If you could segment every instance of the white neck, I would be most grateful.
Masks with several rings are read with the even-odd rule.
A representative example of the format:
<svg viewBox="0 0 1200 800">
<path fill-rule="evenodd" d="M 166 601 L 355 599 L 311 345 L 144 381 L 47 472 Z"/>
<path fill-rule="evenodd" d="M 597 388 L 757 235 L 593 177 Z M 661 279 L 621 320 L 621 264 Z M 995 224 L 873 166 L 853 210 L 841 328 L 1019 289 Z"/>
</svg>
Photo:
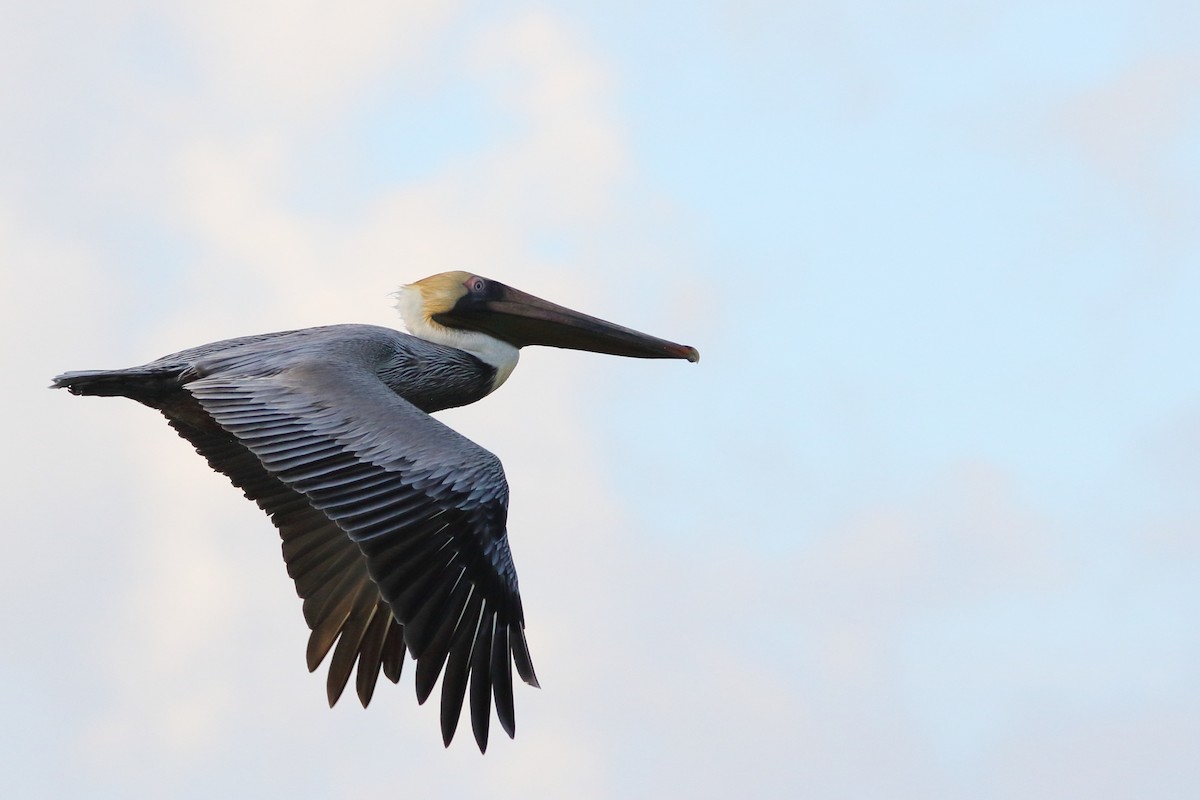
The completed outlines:
<svg viewBox="0 0 1200 800">
<path fill-rule="evenodd" d="M 515 368 L 519 358 L 519 348 L 481 332 L 450 328 L 436 323 L 425 314 L 423 298 L 419 290 L 408 286 L 402 286 L 397 293 L 396 308 L 407 331 L 412 335 L 428 341 L 456 348 L 471 354 L 497 370 L 491 386 L 492 392 L 503 384 Z"/>
</svg>

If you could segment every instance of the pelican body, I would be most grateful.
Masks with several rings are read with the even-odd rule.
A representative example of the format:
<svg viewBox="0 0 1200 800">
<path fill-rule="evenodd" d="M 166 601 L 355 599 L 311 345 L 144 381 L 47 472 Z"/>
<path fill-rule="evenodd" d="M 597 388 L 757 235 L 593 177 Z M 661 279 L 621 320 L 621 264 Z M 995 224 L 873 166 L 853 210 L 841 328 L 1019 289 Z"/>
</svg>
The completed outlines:
<svg viewBox="0 0 1200 800">
<path fill-rule="evenodd" d="M 497 457 L 428 415 L 433 412 L 478 401 L 500 386 L 514 369 L 520 347 L 537 344 L 635 357 L 698 360 L 698 351 L 569 310 L 474 274 L 452 271 L 401 288 L 396 305 L 410 334 L 370 325 L 337 325 L 251 336 L 206 344 L 130 369 L 64 373 L 52 385 L 78 395 L 125 396 L 156 409 L 216 469 L 268 513 L 281 535 L 284 558 L 311 631 L 306 654 L 310 672 L 333 650 L 326 683 L 330 706 L 340 697 L 357 664 L 356 691 L 362 706 L 368 706 L 380 673 L 397 683 L 407 652 L 415 663 L 417 701 L 424 703 L 441 677 L 441 731 L 446 747 L 451 743 L 468 692 L 473 733 L 481 752 L 486 750 L 493 698 L 497 718 L 510 738 L 515 732 L 512 671 L 532 687 L 538 685 L 525 637 L 524 616 L 506 532 L 508 486 Z"/>
</svg>

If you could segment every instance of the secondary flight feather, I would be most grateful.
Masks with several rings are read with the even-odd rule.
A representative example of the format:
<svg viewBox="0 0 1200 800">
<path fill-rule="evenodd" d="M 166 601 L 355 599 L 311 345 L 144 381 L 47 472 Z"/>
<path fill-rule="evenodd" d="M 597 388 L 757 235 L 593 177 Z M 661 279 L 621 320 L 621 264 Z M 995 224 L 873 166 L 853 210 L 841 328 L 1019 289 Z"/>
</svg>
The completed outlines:
<svg viewBox="0 0 1200 800">
<path fill-rule="evenodd" d="M 128 370 L 65 372 L 52 385 L 78 395 L 124 396 L 159 410 L 182 437 L 267 513 L 281 534 L 283 555 L 310 630 L 307 665 L 314 671 L 332 650 L 327 679 L 328 701 L 335 704 L 354 674 L 356 694 L 364 707 L 370 702 L 380 673 L 397 682 L 407 654 L 414 660 L 417 701 L 424 703 L 441 677 L 441 728 L 444 744 L 451 743 L 465 702 L 478 748 L 486 751 L 492 710 L 510 738 L 515 734 L 512 670 L 529 685 L 538 686 L 525 635 L 525 621 L 506 530 L 508 486 L 498 458 L 430 416 L 433 412 L 478 401 L 501 385 L 515 368 L 521 346 L 544 345 L 633 357 L 699 360 L 698 351 L 566 309 L 477 275 L 451 271 L 402 287 L 396 304 L 409 334 L 369 325 L 339 325 L 250 336 L 201 345 Z"/>
</svg>

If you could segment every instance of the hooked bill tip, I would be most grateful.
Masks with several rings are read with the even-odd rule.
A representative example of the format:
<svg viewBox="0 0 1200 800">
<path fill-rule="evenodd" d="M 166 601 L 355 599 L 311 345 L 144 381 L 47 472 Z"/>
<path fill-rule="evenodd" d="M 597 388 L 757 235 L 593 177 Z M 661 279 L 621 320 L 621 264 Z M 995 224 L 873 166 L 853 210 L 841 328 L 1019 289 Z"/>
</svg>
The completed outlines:
<svg viewBox="0 0 1200 800">
<path fill-rule="evenodd" d="M 692 363 L 698 363 L 700 359 L 700 355 L 697 349 L 693 347 L 687 346 L 684 349 L 686 359 Z"/>
</svg>

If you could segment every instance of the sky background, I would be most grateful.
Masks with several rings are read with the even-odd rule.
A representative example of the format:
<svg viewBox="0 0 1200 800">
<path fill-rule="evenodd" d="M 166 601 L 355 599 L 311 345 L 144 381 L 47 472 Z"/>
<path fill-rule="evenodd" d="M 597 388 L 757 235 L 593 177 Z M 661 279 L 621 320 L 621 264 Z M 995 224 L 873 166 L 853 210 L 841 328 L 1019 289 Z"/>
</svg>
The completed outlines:
<svg viewBox="0 0 1200 800">
<path fill-rule="evenodd" d="M 12 3 L 0 7 L 0 342 L 6 372 L 3 558 L 0 562 L 0 768 L 6 797 L 419 797 L 1196 798 L 1200 787 L 1200 104 L 1200 6 L 1193 2 L 701 2 L 697 3 L 207 2 Z M 440 417 L 502 458 L 512 491 L 509 528 L 541 690 L 517 686 L 517 740 L 495 733 L 484 758 L 464 731 L 443 751 L 433 703 L 417 707 L 410 678 L 380 688 L 370 708 L 325 705 L 324 674 L 304 670 L 305 626 L 270 523 L 152 412 L 129 401 L 76 398 L 43 388 L 61 370 L 128 366 L 223 337 L 342 321 L 398 325 L 389 296 L 398 285 L 450 268 L 476 271 L 564 305 L 700 348 L 699 365 L 532 349 L 499 393 Z"/>
</svg>

